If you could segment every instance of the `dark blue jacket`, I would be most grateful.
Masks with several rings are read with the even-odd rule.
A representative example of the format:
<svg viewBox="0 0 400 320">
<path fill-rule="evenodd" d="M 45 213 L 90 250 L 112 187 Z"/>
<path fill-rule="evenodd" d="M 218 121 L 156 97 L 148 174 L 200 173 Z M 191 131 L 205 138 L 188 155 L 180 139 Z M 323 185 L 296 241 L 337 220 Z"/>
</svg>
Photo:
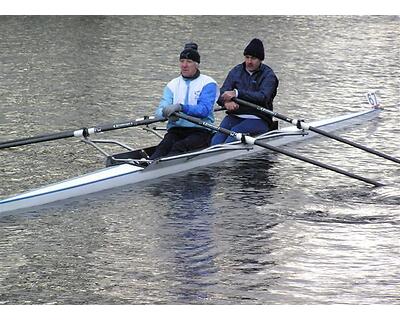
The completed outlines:
<svg viewBox="0 0 400 320">
<path fill-rule="evenodd" d="M 231 69 L 220 90 L 221 95 L 226 91 L 230 91 L 234 89 L 238 89 L 238 98 L 244 100 L 248 101 L 266 108 L 273 110 L 273 100 L 277 93 L 277 89 L 279 81 L 272 69 L 268 66 L 264 64 L 261 64 L 259 69 L 251 75 L 246 71 L 244 62 Z M 234 114 L 252 114 L 269 121 L 269 117 L 266 118 L 265 114 L 261 113 L 255 109 L 243 106 L 241 106 L 237 111 L 227 113 Z M 220 106 L 224 106 L 221 97 L 217 101 Z"/>
</svg>

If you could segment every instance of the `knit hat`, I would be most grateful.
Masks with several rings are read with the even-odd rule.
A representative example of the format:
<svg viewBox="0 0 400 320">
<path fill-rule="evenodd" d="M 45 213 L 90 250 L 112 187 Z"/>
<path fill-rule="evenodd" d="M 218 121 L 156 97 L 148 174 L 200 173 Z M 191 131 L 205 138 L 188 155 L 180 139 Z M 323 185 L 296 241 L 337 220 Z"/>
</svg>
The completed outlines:
<svg viewBox="0 0 400 320">
<path fill-rule="evenodd" d="M 255 38 L 251 40 L 251 41 L 244 50 L 244 55 L 249 55 L 257 58 L 261 60 L 264 60 L 265 57 L 264 52 L 264 47 L 262 41 L 256 38 Z"/>
<path fill-rule="evenodd" d="M 200 56 L 197 50 L 198 49 L 198 45 L 195 43 L 192 42 L 190 43 L 185 44 L 184 50 L 180 53 L 180 59 L 189 59 L 196 62 L 200 63 Z"/>
</svg>

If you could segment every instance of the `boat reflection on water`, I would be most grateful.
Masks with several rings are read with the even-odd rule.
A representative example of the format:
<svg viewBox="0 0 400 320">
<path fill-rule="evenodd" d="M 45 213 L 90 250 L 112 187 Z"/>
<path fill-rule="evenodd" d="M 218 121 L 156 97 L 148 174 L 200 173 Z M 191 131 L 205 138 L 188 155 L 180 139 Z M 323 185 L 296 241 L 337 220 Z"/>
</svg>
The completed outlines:
<svg viewBox="0 0 400 320">
<path fill-rule="evenodd" d="M 277 185 L 277 176 L 273 169 L 274 163 L 274 155 L 267 153 L 262 153 L 251 159 L 240 159 L 230 162 L 225 166 L 219 166 L 217 170 L 217 195 L 219 195 L 220 200 L 227 200 L 235 202 L 242 202 L 244 207 L 248 206 L 252 206 L 252 207 L 264 204 L 267 196 Z"/>
<path fill-rule="evenodd" d="M 261 202 L 265 203 L 265 195 L 275 187 L 274 182 L 275 177 L 268 172 L 273 165 L 265 155 L 254 159 L 232 161 L 188 174 L 178 176 L 159 184 L 151 186 L 149 190 L 157 203 L 165 203 L 163 222 L 160 226 L 160 255 L 164 257 L 160 260 L 168 266 L 168 279 L 177 285 L 170 285 L 167 290 L 181 303 L 201 303 L 210 299 L 224 302 L 233 285 L 250 286 L 248 291 L 245 295 L 239 294 L 232 299 L 238 301 L 257 302 L 257 290 L 266 290 L 271 280 L 266 271 L 266 280 L 262 287 L 250 288 L 255 283 L 252 279 L 255 275 L 263 272 L 275 264 L 270 254 L 272 250 L 270 229 L 276 225 L 276 221 L 269 220 L 266 215 L 260 215 L 256 208 Z M 236 210 L 238 201 L 244 202 L 240 210 Z M 229 174 L 230 170 L 235 170 L 235 174 Z"/>
<path fill-rule="evenodd" d="M 150 188 L 152 196 L 159 199 L 155 200 L 165 204 L 163 223 L 160 227 L 160 237 L 164 239 L 161 243 L 160 254 L 165 255 L 163 260 L 169 267 L 168 279 L 177 285 L 168 286 L 171 296 L 175 296 L 178 303 L 186 303 L 207 300 L 211 291 L 210 287 L 217 285 L 216 274 L 218 269 L 215 263 L 217 252 L 214 236 L 215 228 L 215 221 L 217 212 L 213 209 L 212 197 L 214 192 L 216 180 L 209 171 L 202 170 L 198 172 L 178 176 L 168 180 L 163 184 L 158 184 Z"/>
</svg>

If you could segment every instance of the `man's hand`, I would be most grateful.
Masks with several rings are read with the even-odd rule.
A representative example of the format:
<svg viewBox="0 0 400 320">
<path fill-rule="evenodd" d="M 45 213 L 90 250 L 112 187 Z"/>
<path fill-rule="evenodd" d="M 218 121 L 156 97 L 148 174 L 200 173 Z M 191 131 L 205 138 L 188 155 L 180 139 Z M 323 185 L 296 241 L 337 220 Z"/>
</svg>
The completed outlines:
<svg viewBox="0 0 400 320">
<path fill-rule="evenodd" d="M 233 101 L 229 101 L 229 102 L 224 103 L 224 107 L 229 111 L 234 111 L 238 109 L 239 107 L 239 105 Z"/>
<path fill-rule="evenodd" d="M 163 108 L 162 113 L 163 116 L 169 118 L 174 112 L 178 112 L 182 110 L 182 106 L 178 103 L 177 104 L 169 105 Z"/>
<path fill-rule="evenodd" d="M 232 98 L 235 98 L 236 97 L 236 93 L 233 89 L 232 91 L 226 91 L 221 95 L 223 96 L 221 96 L 224 102 L 228 102 L 232 100 Z"/>
</svg>

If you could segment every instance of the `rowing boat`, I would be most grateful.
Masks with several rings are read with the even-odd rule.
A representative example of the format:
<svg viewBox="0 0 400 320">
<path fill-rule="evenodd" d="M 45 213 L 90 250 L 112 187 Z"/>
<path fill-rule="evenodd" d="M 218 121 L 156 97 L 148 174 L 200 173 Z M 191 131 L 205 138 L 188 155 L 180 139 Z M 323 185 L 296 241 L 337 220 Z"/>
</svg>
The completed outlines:
<svg viewBox="0 0 400 320">
<path fill-rule="evenodd" d="M 0 200 L 0 216 L 4 216 L 13 211 L 19 211 L 76 197 L 90 194 L 126 185 L 152 180 L 186 171 L 203 166 L 208 166 L 225 160 L 247 156 L 257 152 L 266 151 L 266 149 L 256 145 L 252 145 L 239 141 L 209 147 L 205 149 L 174 156 L 162 158 L 151 162 L 144 158 L 154 150 L 154 147 L 135 150 L 124 144 L 115 141 L 91 140 L 85 135 L 83 141 L 93 146 L 106 156 L 106 167 L 102 169 L 74 178 L 46 186 Z M 310 122 L 310 126 L 330 132 L 355 125 L 374 118 L 381 112 L 380 108 L 372 107 L 362 111 L 318 121 Z M 313 137 L 317 134 L 294 126 L 290 126 L 271 131 L 256 137 L 256 140 L 272 146 L 281 146 L 300 142 Z M 105 142 L 115 143 L 129 150 L 128 151 L 108 156 L 97 144 Z M 80 136 L 75 131 L 74 136 Z"/>
</svg>

